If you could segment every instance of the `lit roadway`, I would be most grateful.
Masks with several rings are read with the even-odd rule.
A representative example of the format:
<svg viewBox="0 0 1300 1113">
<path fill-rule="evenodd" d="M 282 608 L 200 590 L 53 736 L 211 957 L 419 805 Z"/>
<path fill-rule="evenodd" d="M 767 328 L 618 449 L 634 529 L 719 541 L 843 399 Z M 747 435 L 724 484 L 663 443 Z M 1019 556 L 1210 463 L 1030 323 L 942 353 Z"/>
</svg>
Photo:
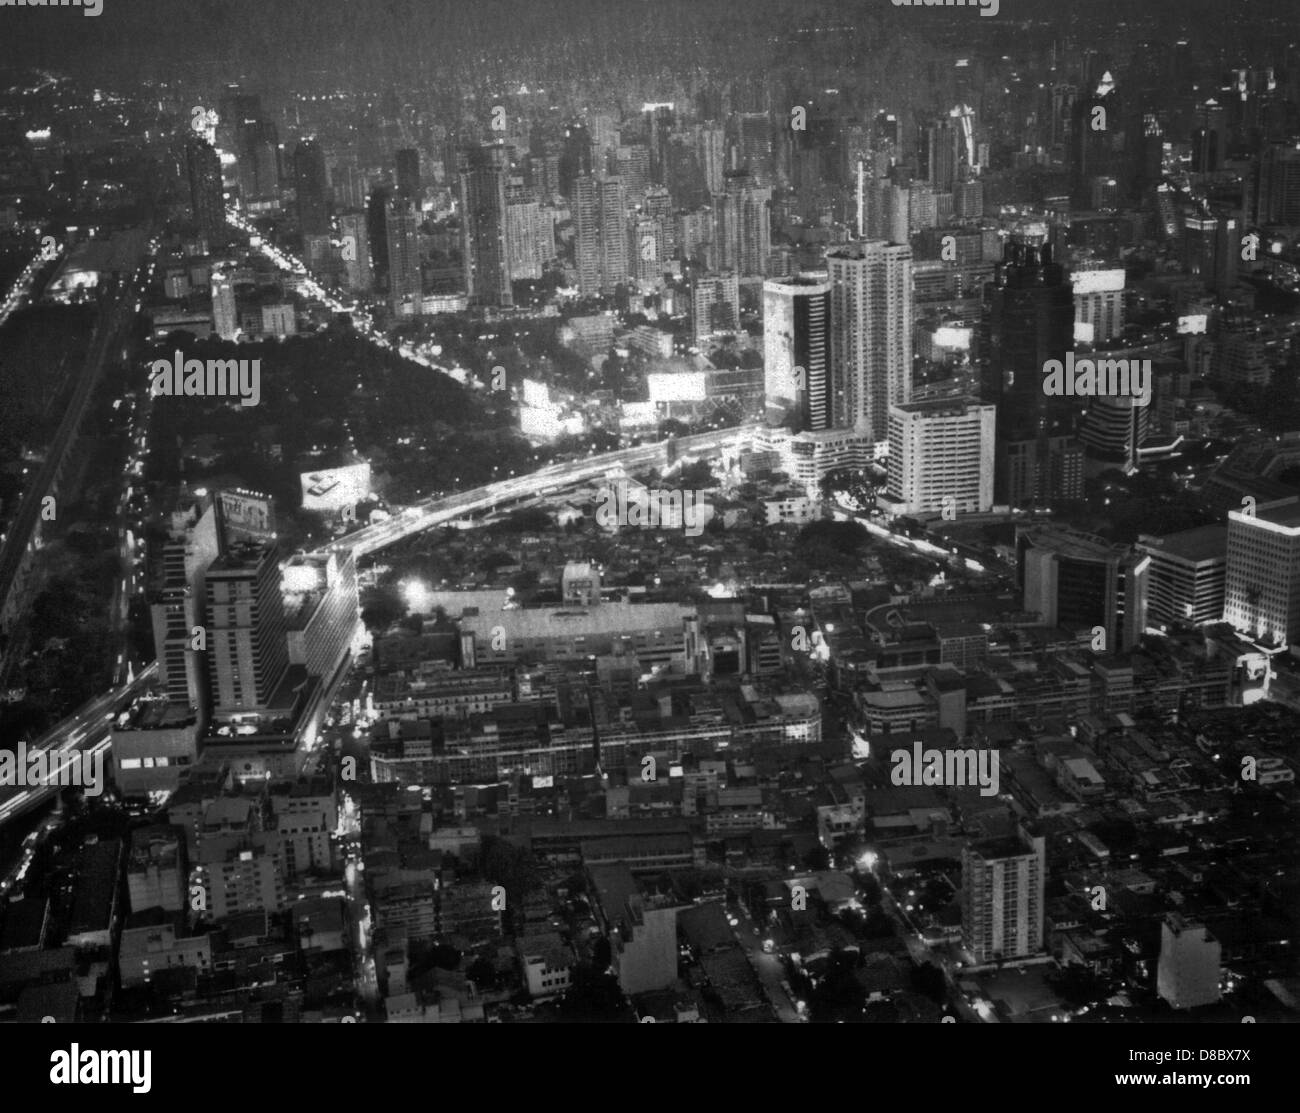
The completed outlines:
<svg viewBox="0 0 1300 1113">
<path fill-rule="evenodd" d="M 87 703 L 28 746 L 28 754 L 38 749 L 52 755 L 56 753 L 68 755 L 66 759 L 52 759 L 58 762 L 50 779 L 57 781 L 57 770 L 67 767 L 77 752 L 104 752 L 106 764 L 109 741 L 109 721 L 112 714 L 123 701 L 149 686 L 156 678 L 157 669 L 156 662 L 152 662 L 129 684 L 117 687 Z M 47 786 L 25 787 L 12 785 L 0 787 L 0 825 L 52 797 L 59 790 L 57 784 Z M 0 889 L 7 887 L 8 878 L 0 882 Z"/>
</svg>

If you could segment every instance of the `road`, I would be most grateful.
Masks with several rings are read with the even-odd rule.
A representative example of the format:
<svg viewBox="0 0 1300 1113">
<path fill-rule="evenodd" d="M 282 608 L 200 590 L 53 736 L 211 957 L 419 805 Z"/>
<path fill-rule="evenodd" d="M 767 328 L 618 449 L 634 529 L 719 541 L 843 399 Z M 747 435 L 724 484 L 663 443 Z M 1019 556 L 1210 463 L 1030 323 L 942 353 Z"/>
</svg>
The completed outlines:
<svg viewBox="0 0 1300 1113">
<path fill-rule="evenodd" d="M 785 978 L 785 972 L 779 955 L 764 953 L 762 946 L 763 938 L 761 928 L 754 923 L 747 910 L 742 905 L 736 913 L 727 912 L 738 920 L 733 932 L 761 983 L 780 1021 L 786 1023 L 800 1023 L 801 1019 L 794 1001 L 781 985 Z"/>
<path fill-rule="evenodd" d="M 117 687 L 85 704 L 29 745 L 29 752 L 38 749 L 51 753 L 68 754 L 68 758 L 59 762 L 55 769 L 61 769 L 71 762 L 73 753 L 101 748 L 106 751 L 109 744 L 109 717 L 119 704 L 154 683 L 157 673 L 156 662 L 151 662 L 131 683 Z M 8 785 L 0 787 L 0 825 L 51 798 L 58 791 L 58 786 L 32 787 Z"/>
</svg>

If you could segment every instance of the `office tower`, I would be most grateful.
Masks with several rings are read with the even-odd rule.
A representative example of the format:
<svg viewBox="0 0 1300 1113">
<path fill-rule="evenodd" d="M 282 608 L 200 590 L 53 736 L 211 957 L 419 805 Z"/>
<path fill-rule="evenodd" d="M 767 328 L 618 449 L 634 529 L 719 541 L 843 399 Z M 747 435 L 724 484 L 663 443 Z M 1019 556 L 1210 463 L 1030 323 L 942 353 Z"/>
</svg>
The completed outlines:
<svg viewBox="0 0 1300 1113">
<path fill-rule="evenodd" d="M 962 134 L 957 120 L 950 118 L 941 118 L 925 127 L 921 149 L 925 159 L 920 174 L 931 183 L 936 192 L 947 192 L 952 190 L 958 179 L 958 171 L 963 162 L 961 147 Z"/>
<path fill-rule="evenodd" d="M 1039 615 L 1044 625 L 1088 632 L 1105 629 L 1105 652 L 1127 652 L 1138 646 L 1146 626 L 1150 559 L 1125 545 L 1116 544 L 1065 526 L 1038 526 L 1017 529 L 1017 578 L 1026 611 Z"/>
<path fill-rule="evenodd" d="M 364 210 L 369 188 L 367 176 L 352 163 L 338 163 L 333 166 L 332 171 L 333 197 L 336 204 L 345 210 Z"/>
<path fill-rule="evenodd" d="M 666 268 L 667 252 L 666 245 L 667 239 L 661 219 L 647 215 L 635 216 L 630 223 L 629 250 L 632 271 L 638 282 L 644 285 L 652 285 L 660 281 Z"/>
<path fill-rule="evenodd" d="M 1227 561 L 1227 526 L 1214 524 L 1165 536 L 1141 535 L 1136 546 L 1138 552 L 1150 558 L 1148 597 L 1148 620 L 1152 623 L 1199 625 L 1222 622 L 1224 609 Z"/>
<path fill-rule="evenodd" d="M 624 180 L 626 195 L 633 203 L 637 203 L 651 186 L 650 162 L 650 153 L 647 146 L 640 144 L 618 146 L 615 156 L 615 174 Z"/>
<path fill-rule="evenodd" d="M 996 407 L 960 400 L 936 400 L 891 406 L 889 412 L 889 455 L 887 463 L 887 505 L 896 514 L 925 516 L 945 513 L 982 513 L 992 509 Z"/>
<path fill-rule="evenodd" d="M 1138 469 L 1139 451 L 1148 436 L 1150 407 L 1138 405 L 1135 397 L 1102 395 L 1088 400 L 1088 408 L 1081 421 L 1079 439 L 1085 451 L 1085 475 L 1095 477 L 1109 470 L 1117 470 L 1131 475 Z"/>
<path fill-rule="evenodd" d="M 214 718 L 223 719 L 266 711 L 289 666 L 285 618 L 276 545 L 245 542 L 233 546 L 209 566 L 205 581 L 208 658 Z"/>
<path fill-rule="evenodd" d="M 400 316 L 420 315 L 422 305 L 422 278 L 420 266 L 418 227 L 418 217 L 411 203 L 398 200 L 387 204 L 385 215 L 387 238 L 388 284 L 388 300 L 393 313 Z"/>
<path fill-rule="evenodd" d="M 957 218 L 962 219 L 978 218 L 983 215 L 984 203 L 984 191 L 982 181 L 975 180 L 957 182 L 953 189 L 954 199 L 954 211 Z"/>
<path fill-rule="evenodd" d="M 715 199 L 715 243 L 718 247 L 718 268 L 735 271 L 741 278 L 765 276 L 768 272 L 770 251 L 771 189 L 757 186 L 753 177 L 745 171 L 726 173 L 723 193 Z"/>
<path fill-rule="evenodd" d="M 1253 176 L 1253 189 L 1247 189 L 1248 212 L 1244 223 L 1248 229 L 1263 224 L 1276 224 L 1293 225 L 1300 224 L 1300 148 L 1292 144 L 1272 144 L 1264 149 Z"/>
<path fill-rule="evenodd" d="M 467 149 L 463 153 L 459 180 L 462 215 L 462 239 L 466 289 L 471 305 L 513 306 L 506 238 L 507 212 L 506 192 L 511 150 L 505 146 L 494 145 Z"/>
<path fill-rule="evenodd" d="M 207 705 L 207 677 L 205 673 L 205 652 L 195 640 L 195 630 L 203 625 L 204 576 L 220 554 L 222 544 L 217 508 L 209 497 L 185 504 L 172 515 L 168 539 L 163 543 L 161 580 L 150 602 L 150 610 L 159 674 L 159 688 L 180 705 L 205 712 Z"/>
<path fill-rule="evenodd" d="M 908 192 L 908 235 L 925 229 L 934 228 L 938 222 L 938 214 L 937 195 L 931 183 L 919 180 L 912 182 Z"/>
<path fill-rule="evenodd" d="M 400 148 L 395 153 L 396 184 L 399 195 L 407 199 L 418 201 L 422 193 L 420 154 L 416 148 Z"/>
<path fill-rule="evenodd" d="M 1196 124 L 1192 134 L 1191 171 L 1202 173 L 1211 173 L 1222 169 L 1227 140 L 1227 125 L 1225 108 L 1212 98 L 1196 108 Z"/>
<path fill-rule="evenodd" d="M 734 331 L 739 327 L 739 283 L 735 274 L 724 274 L 698 277 L 692 286 L 692 326 L 694 341 L 698 345 L 712 333 Z"/>
<path fill-rule="evenodd" d="M 765 281 L 763 289 L 764 338 L 764 383 L 768 420 L 800 431 L 829 429 L 831 425 L 831 395 L 829 378 L 831 285 L 826 278 L 801 277 L 793 279 Z"/>
<path fill-rule="evenodd" d="M 1221 944 L 1202 924 L 1194 923 L 1177 912 L 1169 912 L 1162 921 L 1161 942 L 1157 971 L 1157 993 L 1173 1008 L 1179 1010 L 1217 1003 L 1221 999 L 1220 980 Z"/>
<path fill-rule="evenodd" d="M 864 241 L 833 249 L 826 256 L 831 287 L 830 344 L 830 379 L 832 391 L 832 422 L 836 428 L 851 428 L 879 443 L 887 440 L 889 406 L 909 402 L 911 395 L 912 349 L 912 248 L 880 241 Z"/>
<path fill-rule="evenodd" d="M 215 149 L 205 141 L 194 138 L 185 143 L 186 165 L 193 219 L 200 233 L 207 241 L 210 248 L 220 246 L 226 239 L 226 220 L 220 159 Z"/>
<path fill-rule="evenodd" d="M 296 208 L 300 231 L 305 235 L 323 235 L 329 232 L 329 213 L 325 157 L 323 151 L 313 139 L 299 142 L 293 156 L 294 181 L 296 194 Z"/>
<path fill-rule="evenodd" d="M 1087 204 L 1087 194 L 1082 192 L 1093 177 L 1112 177 L 1130 182 L 1131 178 L 1125 158 L 1125 121 L 1122 115 L 1123 104 L 1110 73 L 1106 72 L 1091 94 L 1078 98 L 1074 104 L 1071 139 L 1071 162 L 1076 200 Z"/>
<path fill-rule="evenodd" d="M 1256 506 L 1252 514 L 1243 509 L 1229 511 L 1223 620 L 1250 637 L 1283 648 L 1300 634 L 1300 503 L 1292 501 L 1280 504 Z"/>
<path fill-rule="evenodd" d="M 343 279 L 345 288 L 354 293 L 367 293 L 372 289 L 374 280 L 371 266 L 369 232 L 365 212 L 351 212 L 340 215 L 339 222 L 342 241 Z"/>
<path fill-rule="evenodd" d="M 722 128 L 702 125 L 693 130 L 694 150 L 704 177 L 704 185 L 709 195 L 714 195 L 722 192 L 724 187 L 725 155 L 725 133 Z"/>
<path fill-rule="evenodd" d="M 593 163 L 592 146 L 588 130 L 582 123 L 572 123 L 565 128 L 558 164 L 558 178 L 559 192 L 570 198 L 574 196 L 574 188 L 579 178 L 593 174 Z"/>
<path fill-rule="evenodd" d="M 1046 839 L 1019 825 L 1015 837 L 974 841 L 962 850 L 962 942 L 977 964 L 1035 956 L 1043 950 L 1046 885 Z"/>
<path fill-rule="evenodd" d="M 627 242 L 623 184 L 620 178 L 598 178 L 585 174 L 577 179 L 574 186 L 573 218 L 575 227 L 574 246 L 580 293 L 586 296 L 602 293 L 612 293 L 617 284 L 627 279 Z"/>
<path fill-rule="evenodd" d="M 1092 344 L 1098 344 L 1120 337 L 1124 324 L 1124 301 L 1125 271 L 1121 268 L 1110 268 L 1099 264 L 1077 266 L 1070 278 L 1074 308 L 1075 339 Z"/>
<path fill-rule="evenodd" d="M 543 216 L 534 191 L 525 187 L 516 178 L 507 190 L 506 227 L 506 253 L 510 280 L 536 279 L 541 277 L 544 264 L 553 252 L 543 254 L 542 247 L 545 241 Z"/>
<path fill-rule="evenodd" d="M 278 204 L 281 181 L 278 131 L 273 123 L 259 120 L 239 125 L 236 140 L 236 156 L 241 196 L 247 205 L 263 208 L 272 203 Z"/>
<path fill-rule="evenodd" d="M 649 175 L 651 183 L 660 186 L 667 184 L 669 152 L 675 120 L 673 104 L 646 104 L 642 111 L 646 134 L 649 158 Z M 633 193 L 629 184 L 629 195 L 640 196 Z"/>
<path fill-rule="evenodd" d="M 381 292 L 387 292 L 389 288 L 388 216 L 392 194 L 388 188 L 381 186 L 374 189 L 370 195 L 367 204 L 367 237 L 371 251 L 371 263 L 375 288 Z"/>
<path fill-rule="evenodd" d="M 742 112 L 736 119 L 737 131 L 736 153 L 740 169 L 748 172 L 756 182 L 766 185 L 772 184 L 774 173 L 772 126 L 767 112 Z"/>
<path fill-rule="evenodd" d="M 1053 261 L 1046 225 L 1036 224 L 1018 228 L 1005 244 L 1003 261 L 995 266 L 994 280 L 986 289 L 986 343 L 982 344 L 985 379 L 981 398 L 998 406 L 998 456 L 995 480 L 995 501 L 1017 507 L 1082 496 L 1082 450 L 1067 445 L 1073 418 L 1068 399 L 1049 399 L 1043 392 L 1043 367 L 1047 360 L 1063 360 L 1072 346 L 1074 315 L 1073 293 L 1063 267 Z"/>
<path fill-rule="evenodd" d="M 222 340 L 235 340 L 239 334 L 238 311 L 232 276 L 229 267 L 219 264 L 213 267 L 210 280 L 213 317 L 213 330 Z"/>
<path fill-rule="evenodd" d="M 667 189 L 653 189 L 646 194 L 642 208 L 643 213 L 659 221 L 664 241 L 662 259 L 670 259 L 676 256 L 676 222 L 672 197 Z"/>
</svg>

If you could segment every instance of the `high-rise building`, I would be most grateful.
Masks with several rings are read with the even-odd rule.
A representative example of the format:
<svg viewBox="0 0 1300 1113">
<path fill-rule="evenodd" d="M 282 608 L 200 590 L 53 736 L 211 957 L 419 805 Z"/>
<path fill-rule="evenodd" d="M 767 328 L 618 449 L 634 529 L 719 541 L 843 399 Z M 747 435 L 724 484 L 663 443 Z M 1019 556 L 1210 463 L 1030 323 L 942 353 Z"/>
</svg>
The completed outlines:
<svg viewBox="0 0 1300 1113">
<path fill-rule="evenodd" d="M 281 182 L 280 154 L 278 131 L 273 123 L 259 120 L 238 125 L 236 156 L 241 197 L 251 208 L 278 207 Z"/>
<path fill-rule="evenodd" d="M 507 190 L 506 229 L 506 251 L 509 276 L 512 281 L 541 278 L 543 264 L 550 258 L 550 254 L 542 256 L 543 234 L 543 218 L 540 205 L 534 192 L 516 181 Z"/>
<path fill-rule="evenodd" d="M 1052 444 L 1071 434 L 1073 418 L 1067 400 L 1051 399 L 1043 391 L 1043 366 L 1049 360 L 1064 360 L 1074 341 L 1074 299 L 1063 267 L 1054 261 L 1045 224 L 1019 227 L 1005 243 L 1003 260 L 995 266 L 994 280 L 986 289 L 985 335 L 981 353 L 985 375 L 981 398 L 998 406 L 998 455 L 995 482 L 995 501 L 1016 507 L 1082 496 L 1082 449 L 1066 447 L 1063 458 L 1054 460 Z"/>
<path fill-rule="evenodd" d="M 239 334 L 239 324 L 236 298 L 232 276 L 228 267 L 221 265 L 213 266 L 210 278 L 212 307 L 213 311 L 213 330 L 222 340 L 235 340 Z"/>
<path fill-rule="evenodd" d="M 1098 264 L 1076 267 L 1071 276 L 1071 281 L 1075 318 L 1075 338 L 1094 345 L 1120 337 L 1124 324 L 1124 301 L 1125 271 L 1121 268 L 1113 268 Z"/>
<path fill-rule="evenodd" d="M 1101 395 L 1090 399 L 1080 427 L 1079 438 L 1085 452 L 1085 476 L 1094 477 L 1112 469 L 1131 475 L 1138 467 L 1140 449 L 1147 437 L 1150 426 L 1150 410 L 1133 397 Z"/>
<path fill-rule="evenodd" d="M 748 172 L 726 173 L 723 193 L 714 199 L 715 221 L 714 243 L 718 246 L 718 265 L 720 269 L 733 270 L 740 278 L 761 277 L 769 273 L 771 209 L 771 188 L 757 186 Z"/>
<path fill-rule="evenodd" d="M 993 504 L 993 479 L 996 407 L 959 400 L 936 400 L 891 406 L 889 413 L 889 455 L 887 465 L 887 506 L 894 514 L 921 515 L 988 512 Z"/>
<path fill-rule="evenodd" d="M 831 287 L 830 360 L 833 424 L 839 428 L 852 428 L 879 443 L 887 440 L 889 406 L 910 402 L 912 366 L 912 252 L 909 246 L 878 241 L 864 241 L 831 250 L 826 256 Z"/>
<path fill-rule="evenodd" d="M 420 152 L 414 148 L 400 148 L 395 153 L 396 184 L 398 192 L 402 197 L 413 200 L 419 200 L 422 190 Z"/>
<path fill-rule="evenodd" d="M 296 197 L 296 211 L 300 230 L 305 236 L 326 234 L 329 230 L 329 213 L 326 165 L 324 152 L 314 140 L 308 139 L 298 143 L 293 156 L 294 181 Z"/>
<path fill-rule="evenodd" d="M 1227 526 L 1220 524 L 1213 524 L 1165 536 L 1141 535 L 1136 546 L 1138 552 L 1150 557 L 1148 614 L 1150 622 L 1198 626 L 1222 621 L 1224 609 L 1227 557 Z"/>
<path fill-rule="evenodd" d="M 591 137 L 586 126 L 580 123 L 572 123 L 565 128 L 562 143 L 562 149 L 558 161 L 558 178 L 559 192 L 572 199 L 577 180 L 581 177 L 593 174 L 593 157 Z"/>
<path fill-rule="evenodd" d="M 642 144 L 620 145 L 615 152 L 615 174 L 624 180 L 626 196 L 634 202 L 639 201 L 650 187 L 652 179 L 650 169 L 651 161 L 649 148 Z"/>
<path fill-rule="evenodd" d="M 1289 501 L 1279 504 L 1263 504 L 1228 512 L 1227 555 L 1223 620 L 1250 637 L 1282 647 L 1288 646 L 1300 636 L 1300 502 Z"/>
<path fill-rule="evenodd" d="M 194 137 L 186 145 L 186 165 L 193 218 L 201 235 L 207 240 L 210 248 L 221 245 L 226 238 L 227 225 L 223 194 L 222 170 L 218 153 L 209 143 Z"/>
<path fill-rule="evenodd" d="M 1014 837 L 974 841 L 962 850 L 962 941 L 977 963 L 1028 958 L 1043 951 L 1046 890 L 1046 837 L 1034 834 L 1022 825 Z"/>
<path fill-rule="evenodd" d="M 370 245 L 373 276 L 376 289 L 381 292 L 387 292 L 389 288 L 388 221 L 388 215 L 392 194 L 387 187 L 379 186 L 372 191 L 367 202 L 367 238 Z"/>
<path fill-rule="evenodd" d="M 768 419 L 800 431 L 831 428 L 830 349 L 830 282 L 824 277 L 799 277 L 791 279 L 765 281 L 763 289 L 764 334 L 764 382 Z"/>
<path fill-rule="evenodd" d="M 574 247 L 580 294 L 585 296 L 602 293 L 612 293 L 616 286 L 628 278 L 624 192 L 622 179 L 615 177 L 605 178 L 583 175 L 576 180 L 573 193 Z"/>
<path fill-rule="evenodd" d="M 1115 544 L 1062 525 L 1025 527 L 1017 531 L 1017 580 L 1022 592 L 1024 610 L 1038 615 L 1046 627 L 1065 627 L 1088 633 L 1104 630 L 1104 653 L 1128 652 L 1138 646 L 1146 628 L 1150 558 L 1125 545 Z"/>
<path fill-rule="evenodd" d="M 644 285 L 653 285 L 661 280 L 666 267 L 667 254 L 666 247 L 667 238 L 662 219 L 648 215 L 641 215 L 633 218 L 630 223 L 629 242 L 629 252 L 632 264 L 632 271 L 638 281 Z"/>
<path fill-rule="evenodd" d="M 371 266 L 369 233 L 366 215 L 360 211 L 342 214 L 339 219 L 342 244 L 343 280 L 345 288 L 354 293 L 367 293 L 373 288 L 373 274 Z"/>
<path fill-rule="evenodd" d="M 936 192 L 950 192 L 958 179 L 958 172 L 963 160 L 960 145 L 962 137 L 958 121 L 952 118 L 940 118 L 926 127 L 924 131 L 922 150 L 925 156 L 925 163 L 921 170 L 922 176 L 931 182 Z"/>
<path fill-rule="evenodd" d="M 462 214 L 462 232 L 466 290 L 471 304 L 509 307 L 513 305 L 507 247 L 507 183 L 510 161 L 510 149 L 501 145 L 465 149 L 459 179 Z"/>
<path fill-rule="evenodd" d="M 289 666 L 285 616 L 276 545 L 246 542 L 233 546 L 209 566 L 205 579 L 208 658 L 214 717 L 218 719 L 260 714 L 269 708 L 271 701 Z"/>
<path fill-rule="evenodd" d="M 1221 998 L 1220 980 L 1221 944 L 1203 925 L 1192 922 L 1175 911 L 1167 914 L 1162 924 L 1160 949 L 1157 971 L 1157 993 L 1173 1008 L 1179 1010 L 1217 1003 Z"/>
<path fill-rule="evenodd" d="M 1300 148 L 1289 143 L 1268 145 L 1260 158 L 1253 179 L 1253 189 L 1248 189 L 1248 211 L 1245 223 L 1250 228 L 1263 224 L 1300 225 Z"/>
<path fill-rule="evenodd" d="M 386 206 L 385 221 L 387 239 L 388 297 L 391 310 L 396 316 L 412 316 L 420 314 L 422 301 L 422 275 L 420 267 L 418 217 L 412 204 L 408 201 L 396 200 Z"/>
<path fill-rule="evenodd" d="M 735 331 L 739 326 L 739 285 L 737 277 L 733 274 L 702 276 L 696 279 L 692 288 L 692 329 L 696 345 L 713 333 Z"/>
<path fill-rule="evenodd" d="M 196 640 L 196 633 L 204 624 L 205 575 L 220 555 L 222 544 L 218 510 L 209 496 L 182 506 L 172 515 L 168 539 L 162 546 L 162 577 L 150 605 L 160 689 L 179 705 L 206 712 L 208 691 L 206 667 L 205 635 Z"/>
</svg>

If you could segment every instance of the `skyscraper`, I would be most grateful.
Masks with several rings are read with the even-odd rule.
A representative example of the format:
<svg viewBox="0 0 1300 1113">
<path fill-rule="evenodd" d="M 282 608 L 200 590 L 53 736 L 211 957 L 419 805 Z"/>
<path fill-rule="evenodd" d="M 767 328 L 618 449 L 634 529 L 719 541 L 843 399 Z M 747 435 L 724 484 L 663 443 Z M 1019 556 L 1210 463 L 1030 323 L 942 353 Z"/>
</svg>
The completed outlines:
<svg viewBox="0 0 1300 1113">
<path fill-rule="evenodd" d="M 769 271 L 771 206 L 771 189 L 757 186 L 748 172 L 740 171 L 726 174 L 723 194 L 714 198 L 715 216 L 715 242 L 718 246 L 718 265 L 720 269 L 734 270 L 740 278 L 765 276 Z"/>
<path fill-rule="evenodd" d="M 736 275 L 729 274 L 702 276 L 695 280 L 692 289 L 692 326 L 694 339 L 697 344 L 713 332 L 735 331 L 739 323 L 739 284 Z"/>
<path fill-rule="evenodd" d="M 371 250 L 371 262 L 375 287 L 379 292 L 387 292 L 389 285 L 388 216 L 392 194 L 388 188 L 381 186 L 374 189 L 367 202 L 367 236 Z"/>
<path fill-rule="evenodd" d="M 324 153 L 314 140 L 309 139 L 299 142 L 294 152 L 293 163 L 297 219 L 303 236 L 322 235 L 329 231 L 329 215 L 326 168 Z"/>
<path fill-rule="evenodd" d="M 397 189 L 400 195 L 411 200 L 418 200 L 421 194 L 421 177 L 420 154 L 417 148 L 401 148 L 395 152 L 396 181 Z"/>
<path fill-rule="evenodd" d="M 1300 637 L 1300 504 L 1292 501 L 1277 505 L 1257 505 L 1250 514 L 1245 509 L 1228 511 L 1227 558 L 1223 620 L 1252 638 L 1264 640 L 1283 648 Z"/>
<path fill-rule="evenodd" d="M 887 439 L 889 407 L 911 400 L 913 306 L 911 247 L 879 241 L 863 241 L 834 249 L 826 254 L 830 284 L 830 378 L 832 393 L 832 422 L 838 428 L 851 428 L 881 443 Z"/>
<path fill-rule="evenodd" d="M 626 281 L 628 274 L 627 238 L 623 182 L 619 177 L 601 178 L 584 174 L 576 180 L 574 187 L 573 216 L 575 228 L 574 247 L 580 294 L 585 296 L 612 292 L 618 283 Z"/>
<path fill-rule="evenodd" d="M 210 278 L 213 313 L 213 330 L 222 340 L 233 340 L 237 338 L 239 331 L 237 303 L 231 274 L 227 266 L 219 264 L 213 267 Z"/>
<path fill-rule="evenodd" d="M 208 242 L 210 248 L 220 245 L 226 238 L 226 220 L 220 159 L 215 149 L 205 141 L 193 137 L 186 145 L 186 165 L 193 218 L 201 234 Z"/>
<path fill-rule="evenodd" d="M 370 253 L 370 243 L 366 215 L 360 212 L 350 212 L 340 216 L 339 221 L 342 240 L 343 278 L 345 288 L 354 293 L 366 293 L 372 289 L 373 281 Z"/>
<path fill-rule="evenodd" d="M 1046 225 L 1036 224 L 1018 228 L 1006 242 L 1003 261 L 995 266 L 994 280 L 986 289 L 983 400 L 998 406 L 998 455 L 995 482 L 995 501 L 1020 507 L 1062 498 L 1079 498 L 1082 493 L 1082 449 L 1061 442 L 1073 431 L 1069 399 L 1050 399 L 1043 391 L 1043 365 L 1049 360 L 1063 360 L 1074 339 L 1074 294 L 1063 267 L 1053 261 Z"/>
<path fill-rule="evenodd" d="M 463 153 L 459 179 L 462 214 L 462 233 L 466 288 L 471 304 L 508 307 L 513 305 L 507 247 L 507 206 L 506 195 L 511 151 L 501 144 L 467 149 Z"/>
<path fill-rule="evenodd" d="M 1064 627 L 1090 634 L 1103 629 L 1105 641 L 1098 651 L 1127 653 L 1138 646 L 1146 627 L 1150 558 L 1123 544 L 1116 544 L 1062 525 L 1025 527 L 1017 531 L 1017 576 L 1025 611 L 1038 615 L 1043 626 Z"/>
<path fill-rule="evenodd" d="M 962 850 L 962 943 L 978 963 L 1028 957 L 1039 954 L 1044 948 L 1044 922 L 1046 887 L 1046 837 L 1032 833 L 1022 824 L 1014 837 L 975 841 Z"/>
<path fill-rule="evenodd" d="M 204 626 L 205 575 L 220 553 L 221 541 L 217 510 L 211 498 L 206 496 L 173 513 L 168 539 L 162 546 L 162 576 L 156 592 L 150 600 L 150 612 L 159 671 L 159 686 L 169 697 L 182 705 L 206 712 L 208 685 L 205 648 L 196 648 L 195 629 Z"/>
<path fill-rule="evenodd" d="M 891 406 L 889 414 L 889 455 L 887 463 L 887 499 L 893 513 L 912 515 L 940 515 L 946 510 L 963 513 L 983 513 L 992 508 L 995 431 L 995 406 L 946 399 Z"/>
<path fill-rule="evenodd" d="M 206 577 L 206 618 L 209 671 L 212 692 L 214 717 L 221 718 L 265 712 L 289 665 L 285 619 L 276 546 L 247 542 L 233 546 L 209 566 Z"/>
<path fill-rule="evenodd" d="M 542 257 L 543 231 L 543 219 L 535 191 L 523 186 L 521 180 L 515 179 L 508 188 L 506 216 L 506 253 L 510 280 L 536 279 L 541 277 L 543 265 L 550 256 Z"/>
<path fill-rule="evenodd" d="M 829 377 L 831 285 L 826 278 L 800 277 L 793 279 L 765 281 L 763 290 L 765 391 L 768 420 L 791 426 L 797 431 L 831 428 L 831 394 Z"/>
<path fill-rule="evenodd" d="M 398 200 L 389 203 L 386 208 L 385 219 L 387 238 L 388 280 L 388 300 L 394 314 L 400 316 L 420 315 L 422 305 L 422 278 L 420 264 L 417 214 L 410 202 Z"/>
</svg>

